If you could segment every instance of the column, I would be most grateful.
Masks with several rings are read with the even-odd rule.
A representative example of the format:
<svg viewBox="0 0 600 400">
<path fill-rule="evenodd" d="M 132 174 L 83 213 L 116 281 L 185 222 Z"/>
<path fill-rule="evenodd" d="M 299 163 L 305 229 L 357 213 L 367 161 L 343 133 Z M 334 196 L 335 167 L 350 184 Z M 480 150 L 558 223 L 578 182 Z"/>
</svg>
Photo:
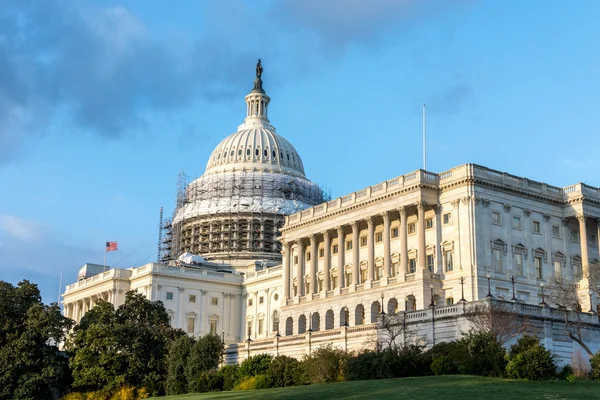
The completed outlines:
<svg viewBox="0 0 600 400">
<path fill-rule="evenodd" d="M 338 240 L 338 279 L 340 288 L 346 287 L 344 271 L 345 257 L 345 237 L 343 227 L 339 226 L 336 230 L 337 230 Z"/>
<path fill-rule="evenodd" d="M 318 293 L 317 275 L 318 261 L 318 244 L 315 233 L 310 236 L 311 251 L 310 270 L 310 278 L 311 282 L 310 287 L 311 294 Z"/>
<path fill-rule="evenodd" d="M 383 275 L 383 279 L 387 284 L 387 279 L 389 275 L 390 267 L 391 263 L 390 258 L 391 260 L 390 245 L 390 217 L 388 211 L 381 214 L 383 221 L 383 230 L 384 252 Z"/>
<path fill-rule="evenodd" d="M 589 254 L 588 249 L 587 231 L 586 226 L 586 214 L 578 214 L 577 218 L 579 222 L 580 242 L 581 249 L 582 267 L 582 275 L 583 279 L 587 280 L 588 278 Z"/>
<path fill-rule="evenodd" d="M 418 266 L 421 271 L 426 269 L 425 230 L 425 220 L 424 216 L 425 206 L 423 202 L 417 202 L 418 222 L 417 220 L 418 238 Z"/>
<path fill-rule="evenodd" d="M 371 283 L 374 279 L 375 281 L 374 274 L 374 221 L 372 215 L 367 218 L 367 224 L 368 230 L 367 239 L 368 261 L 368 279 Z"/>
<path fill-rule="evenodd" d="M 330 257 L 331 243 L 329 234 L 328 230 L 323 232 L 324 242 L 324 247 L 323 270 L 324 275 L 323 286 L 323 292 L 330 290 Z"/>
<path fill-rule="evenodd" d="M 352 284 L 354 285 L 358 284 L 359 280 L 358 278 L 359 272 L 359 261 L 360 263 L 359 254 L 360 245 L 359 240 L 359 229 L 357 220 L 351 223 L 352 228 L 353 238 L 353 263 Z"/>
<path fill-rule="evenodd" d="M 298 239 L 297 242 L 298 260 L 296 280 L 298 285 L 297 290 L 298 296 L 305 296 L 304 289 L 305 289 L 304 284 L 304 278 L 303 274 L 304 266 L 305 253 L 304 249 L 304 245 L 301 239 Z"/>
<path fill-rule="evenodd" d="M 291 243 L 285 242 L 287 241 L 282 241 L 283 247 L 282 251 L 283 265 L 283 272 L 282 274 L 284 290 L 284 294 L 282 304 L 286 306 L 286 302 L 290 297 L 290 269 L 291 247 Z"/>
<path fill-rule="evenodd" d="M 398 208 L 400 223 L 399 231 L 400 239 L 400 280 L 405 281 L 405 275 L 408 271 L 407 238 L 406 207 L 402 206 Z"/>
</svg>

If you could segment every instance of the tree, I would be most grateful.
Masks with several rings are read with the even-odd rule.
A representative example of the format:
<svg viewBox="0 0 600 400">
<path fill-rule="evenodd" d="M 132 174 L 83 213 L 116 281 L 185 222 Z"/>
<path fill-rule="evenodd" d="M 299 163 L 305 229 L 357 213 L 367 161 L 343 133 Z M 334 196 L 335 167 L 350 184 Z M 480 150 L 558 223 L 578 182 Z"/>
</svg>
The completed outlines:
<svg viewBox="0 0 600 400">
<path fill-rule="evenodd" d="M 196 392 L 200 391 L 199 383 L 199 378 L 203 372 L 212 371 L 217 369 L 222 360 L 224 348 L 221 339 L 218 335 L 208 334 L 196 340 L 191 350 L 185 372 L 188 386 L 188 392 Z"/>
<path fill-rule="evenodd" d="M 39 290 L 36 285 L 24 280 L 16 286 L 0 280 L 0 399 L 50 399 L 60 396 L 67 388 L 70 377 L 66 357 L 56 346 L 64 340 L 64 335 L 72 327 L 72 321 L 61 315 L 58 304 L 45 305 L 41 301 Z"/>
<path fill-rule="evenodd" d="M 385 347 L 396 349 L 405 345 L 405 343 L 399 344 L 397 343 L 397 339 L 402 335 L 407 335 L 406 322 L 406 312 L 395 312 L 397 313 L 381 314 L 377 323 L 378 332 L 377 349 L 379 350 Z"/>
<path fill-rule="evenodd" d="M 168 395 L 184 394 L 187 393 L 187 385 L 186 372 L 189 356 L 196 341 L 191 337 L 187 335 L 182 335 L 182 336 L 174 340 L 169 347 L 168 364 L 168 372 L 166 384 L 166 391 Z"/>
<path fill-rule="evenodd" d="M 514 379 L 543 380 L 552 379 L 555 375 L 556 369 L 555 358 L 550 351 L 544 348 L 536 337 L 528 336 L 524 336 L 518 340 L 516 344 L 511 347 L 507 359 L 509 361 L 506 368 L 507 376 Z"/>
<path fill-rule="evenodd" d="M 139 388 L 146 388 L 150 395 L 164 394 L 167 371 L 166 355 L 169 344 L 180 334 L 169 326 L 167 313 L 161 302 L 151 302 L 139 293 L 128 292 L 124 303 L 115 311 L 110 303 L 100 301 L 94 308 L 87 312 L 73 333 L 67 347 L 73 354 L 70 363 L 74 379 L 73 387 L 79 390 L 101 390 L 110 391 L 121 385 L 129 385 Z"/>
<path fill-rule="evenodd" d="M 512 304 L 495 300 L 491 300 L 486 304 L 474 304 L 469 306 L 464 315 L 467 320 L 472 324 L 476 332 L 491 333 L 494 339 L 498 344 L 503 345 L 511 338 L 524 334 L 528 331 L 529 325 L 527 317 L 520 315 L 513 310 Z"/>
<path fill-rule="evenodd" d="M 586 329 L 587 323 L 581 319 L 582 303 L 578 291 L 578 284 L 563 278 L 555 278 L 548 287 L 548 299 L 551 304 L 554 304 L 564 311 L 564 329 L 567 336 L 572 340 L 580 345 L 591 359 L 594 354 L 585 342 L 587 340 Z"/>
</svg>

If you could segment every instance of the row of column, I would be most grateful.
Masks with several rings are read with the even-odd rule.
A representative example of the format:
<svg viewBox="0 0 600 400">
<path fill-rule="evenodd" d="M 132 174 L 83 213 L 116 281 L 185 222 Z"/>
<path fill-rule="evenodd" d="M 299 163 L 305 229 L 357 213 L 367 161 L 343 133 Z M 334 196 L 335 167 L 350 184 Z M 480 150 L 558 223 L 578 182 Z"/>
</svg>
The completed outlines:
<svg viewBox="0 0 600 400">
<path fill-rule="evenodd" d="M 345 235 L 344 226 L 338 226 L 335 230 L 338 239 L 337 268 L 340 288 L 358 284 L 359 280 L 360 246 L 360 230 L 358 221 L 349 222 L 352 229 L 352 282 L 345 282 L 344 267 L 346 263 Z M 426 269 L 425 244 L 425 204 L 419 201 L 416 205 L 417 212 L 418 266 L 422 270 Z M 367 224 L 367 261 L 368 265 L 367 276 L 368 281 L 375 281 L 375 229 L 374 216 L 368 216 L 364 219 Z M 407 206 L 402 206 L 397 209 L 399 214 L 400 258 L 400 271 L 406 274 L 408 265 L 407 244 Z M 383 235 L 384 259 L 382 279 L 387 279 L 390 275 L 391 264 L 390 233 L 391 222 L 390 211 L 380 214 L 383 221 Z M 284 297 L 287 299 L 291 297 L 291 253 L 294 242 L 288 241 L 283 241 L 284 245 L 282 250 L 283 262 Z M 296 273 L 296 279 L 299 296 L 305 296 L 305 266 L 305 238 L 295 240 L 298 258 L 298 267 Z M 311 257 L 309 268 L 310 288 L 310 293 L 318 293 L 317 279 L 318 257 L 318 243 L 316 235 L 312 234 L 309 238 Z M 324 247 L 323 267 L 323 290 L 329 290 L 330 286 L 331 258 L 331 230 L 322 231 Z"/>
<path fill-rule="evenodd" d="M 82 319 L 86 312 L 93 308 L 95 304 L 102 300 L 107 301 L 114 304 L 114 300 L 116 297 L 117 289 L 112 289 L 112 290 L 101 292 L 89 297 L 64 304 L 64 308 L 63 312 L 65 316 L 78 322 Z"/>
</svg>

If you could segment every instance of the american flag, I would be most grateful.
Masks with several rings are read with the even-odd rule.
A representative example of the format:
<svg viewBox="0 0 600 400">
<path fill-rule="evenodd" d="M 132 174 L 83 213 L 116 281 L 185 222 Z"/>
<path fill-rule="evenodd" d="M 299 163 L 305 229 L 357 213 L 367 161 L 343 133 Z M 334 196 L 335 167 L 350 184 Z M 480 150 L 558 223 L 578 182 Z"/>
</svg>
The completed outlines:
<svg viewBox="0 0 600 400">
<path fill-rule="evenodd" d="M 118 243 L 116 242 L 106 242 L 106 252 L 114 251 L 118 250 Z"/>
</svg>

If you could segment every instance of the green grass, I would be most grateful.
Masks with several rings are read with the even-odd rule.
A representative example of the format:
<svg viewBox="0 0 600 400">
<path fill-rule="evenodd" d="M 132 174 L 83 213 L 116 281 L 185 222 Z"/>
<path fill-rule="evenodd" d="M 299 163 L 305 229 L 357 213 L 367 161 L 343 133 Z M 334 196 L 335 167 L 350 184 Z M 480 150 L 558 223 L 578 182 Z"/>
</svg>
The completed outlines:
<svg viewBox="0 0 600 400">
<path fill-rule="evenodd" d="M 549 400 L 570 399 L 580 399 L 591 400 L 600 398 L 600 383 L 589 381 L 566 382 L 562 381 L 531 382 L 469 376 L 424 377 L 347 382 L 261 390 L 220 392 L 161 397 L 165 400 L 204 400 L 209 399 L 226 400 L 243 399 L 247 400 L 270 399 L 323 399 L 327 400 L 342 399 L 402 399 L 419 400 L 423 399 L 446 400 L 460 400 L 481 399 L 485 400 L 540 399 Z"/>
</svg>

